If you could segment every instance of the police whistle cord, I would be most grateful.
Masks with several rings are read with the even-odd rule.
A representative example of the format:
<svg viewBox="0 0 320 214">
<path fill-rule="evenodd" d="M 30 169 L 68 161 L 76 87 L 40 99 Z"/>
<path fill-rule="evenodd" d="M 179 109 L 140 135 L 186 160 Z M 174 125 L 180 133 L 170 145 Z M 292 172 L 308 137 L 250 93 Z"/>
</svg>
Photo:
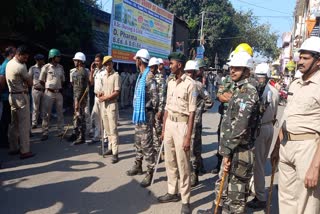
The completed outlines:
<svg viewBox="0 0 320 214">
<path fill-rule="evenodd" d="M 218 214 L 219 205 L 220 203 L 223 191 L 225 180 L 228 174 L 228 172 L 224 171 L 222 177 L 222 179 L 220 183 L 219 193 L 217 198 L 217 202 L 214 210 L 214 214 Z"/>
<path fill-rule="evenodd" d="M 89 86 L 87 86 L 82 96 L 79 101 L 79 106 L 80 106 L 86 94 L 88 94 L 89 90 Z M 69 129 L 70 125 L 71 124 L 67 124 L 67 126 L 66 130 L 65 130 L 63 135 L 61 137 L 60 141 L 61 143 L 64 138 Z"/>
<path fill-rule="evenodd" d="M 276 168 L 277 165 L 278 164 L 274 163 L 272 168 L 272 172 L 270 184 L 268 195 L 267 207 L 266 214 L 270 214 L 272 198 L 272 194 L 274 179 Z"/>
</svg>

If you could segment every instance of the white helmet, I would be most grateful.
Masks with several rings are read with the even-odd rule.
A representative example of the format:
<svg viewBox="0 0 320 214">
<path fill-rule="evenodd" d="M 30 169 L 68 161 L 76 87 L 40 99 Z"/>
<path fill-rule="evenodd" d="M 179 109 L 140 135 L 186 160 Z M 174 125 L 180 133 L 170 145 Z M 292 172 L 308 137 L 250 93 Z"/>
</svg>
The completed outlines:
<svg viewBox="0 0 320 214">
<path fill-rule="evenodd" d="M 231 67 L 240 67 L 253 68 L 253 60 L 251 56 L 246 52 L 241 52 L 234 54 L 234 55 L 228 65 Z"/>
<path fill-rule="evenodd" d="M 77 52 L 74 57 L 73 60 L 78 60 L 84 62 L 86 61 L 86 59 L 85 55 L 81 52 Z"/>
<path fill-rule="evenodd" d="M 296 70 L 294 77 L 294 78 L 298 78 L 302 77 L 303 74 L 298 70 Z"/>
<path fill-rule="evenodd" d="M 162 58 L 158 58 L 158 60 L 159 64 L 163 64 L 164 62 Z"/>
<path fill-rule="evenodd" d="M 184 69 L 185 71 L 190 70 L 199 70 L 199 66 L 197 61 L 195 60 L 191 60 L 187 61 L 187 62 Z"/>
<path fill-rule="evenodd" d="M 300 50 L 299 48 L 299 52 L 304 51 L 308 51 L 318 53 L 320 53 L 320 38 L 318 37 L 311 37 L 307 39 L 302 43 Z"/>
<path fill-rule="evenodd" d="M 258 64 L 255 70 L 255 74 L 259 77 L 260 76 L 268 76 L 266 77 L 270 78 L 271 74 L 270 66 L 266 63 L 260 63 L 262 64 Z"/>
<path fill-rule="evenodd" d="M 139 49 L 141 50 L 137 51 L 136 56 L 135 54 L 134 59 L 135 61 L 137 57 L 138 59 L 138 57 L 141 58 L 142 61 L 146 63 L 149 61 L 150 57 L 148 50 L 144 49 Z"/>
<path fill-rule="evenodd" d="M 157 58 L 153 57 L 149 60 L 148 66 L 150 66 L 148 67 L 155 65 L 159 65 L 159 62 Z"/>
</svg>

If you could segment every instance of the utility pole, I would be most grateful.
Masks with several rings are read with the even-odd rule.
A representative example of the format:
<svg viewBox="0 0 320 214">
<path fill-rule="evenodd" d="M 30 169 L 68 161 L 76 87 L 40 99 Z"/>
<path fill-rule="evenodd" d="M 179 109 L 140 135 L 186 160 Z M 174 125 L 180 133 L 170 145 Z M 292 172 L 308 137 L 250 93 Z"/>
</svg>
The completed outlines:
<svg viewBox="0 0 320 214">
<path fill-rule="evenodd" d="M 205 11 L 203 11 L 201 12 L 202 16 L 201 24 L 200 39 L 200 45 L 203 45 L 202 40 L 203 42 L 203 27 L 204 21 Z"/>
</svg>

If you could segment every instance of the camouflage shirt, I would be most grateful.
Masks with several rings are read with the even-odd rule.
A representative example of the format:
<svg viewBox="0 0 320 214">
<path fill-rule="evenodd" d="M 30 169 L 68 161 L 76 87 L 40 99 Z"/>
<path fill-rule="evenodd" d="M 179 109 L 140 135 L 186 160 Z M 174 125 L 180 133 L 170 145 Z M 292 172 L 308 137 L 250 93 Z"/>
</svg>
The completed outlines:
<svg viewBox="0 0 320 214">
<path fill-rule="evenodd" d="M 72 84 L 73 88 L 74 98 L 78 100 L 79 101 L 83 95 L 85 91 L 88 86 L 89 78 L 89 74 L 87 69 L 86 68 L 82 68 L 78 69 L 74 68 L 70 70 L 70 81 Z"/>
<path fill-rule="evenodd" d="M 159 103 L 159 99 L 157 87 L 155 78 L 152 72 L 149 72 L 146 78 L 146 95 L 145 100 L 146 106 L 146 110 L 152 110 L 155 112 L 157 111 Z"/>
<path fill-rule="evenodd" d="M 198 92 L 197 101 L 196 105 L 197 105 L 195 113 L 195 122 L 200 122 L 201 120 L 201 116 L 203 112 L 209 109 L 213 106 L 213 103 L 210 95 L 203 84 L 199 81 L 197 80 L 195 81 L 195 85 L 196 87 Z"/>
<path fill-rule="evenodd" d="M 254 127 L 251 127 L 254 123 L 257 113 L 257 106 L 259 98 L 256 88 L 249 83 L 249 79 L 245 79 L 235 83 L 234 91 L 232 96 L 229 102 L 229 106 L 227 110 L 226 114 L 223 118 L 221 126 L 221 133 L 220 154 L 224 156 L 230 157 L 234 152 L 235 148 L 239 146 L 248 147 L 252 147 L 254 143 L 252 136 Z"/>
<path fill-rule="evenodd" d="M 234 83 L 229 75 L 227 75 L 220 86 L 217 93 L 217 97 L 218 97 L 224 93 L 228 92 L 233 93 Z M 224 103 L 223 104 L 225 108 L 226 106 L 225 111 L 228 106 L 228 102 Z"/>
<path fill-rule="evenodd" d="M 155 78 L 157 85 L 158 94 L 159 98 L 158 112 L 163 112 L 164 110 L 166 98 L 166 82 L 165 78 L 161 72 L 160 74 L 157 70 L 157 73 L 155 74 Z"/>
</svg>

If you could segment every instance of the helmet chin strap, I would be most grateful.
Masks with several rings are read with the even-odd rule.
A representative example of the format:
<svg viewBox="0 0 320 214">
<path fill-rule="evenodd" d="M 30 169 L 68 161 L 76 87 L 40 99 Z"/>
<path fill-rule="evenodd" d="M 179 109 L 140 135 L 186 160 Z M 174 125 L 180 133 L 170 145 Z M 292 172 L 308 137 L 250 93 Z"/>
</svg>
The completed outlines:
<svg viewBox="0 0 320 214">
<path fill-rule="evenodd" d="M 314 65 L 317 61 L 319 58 L 319 56 L 317 55 L 316 54 L 313 58 L 313 62 L 312 63 L 308 69 L 303 75 L 307 75 L 310 74 L 311 70 L 312 69 Z M 317 56 L 318 58 L 316 58 Z"/>
</svg>

